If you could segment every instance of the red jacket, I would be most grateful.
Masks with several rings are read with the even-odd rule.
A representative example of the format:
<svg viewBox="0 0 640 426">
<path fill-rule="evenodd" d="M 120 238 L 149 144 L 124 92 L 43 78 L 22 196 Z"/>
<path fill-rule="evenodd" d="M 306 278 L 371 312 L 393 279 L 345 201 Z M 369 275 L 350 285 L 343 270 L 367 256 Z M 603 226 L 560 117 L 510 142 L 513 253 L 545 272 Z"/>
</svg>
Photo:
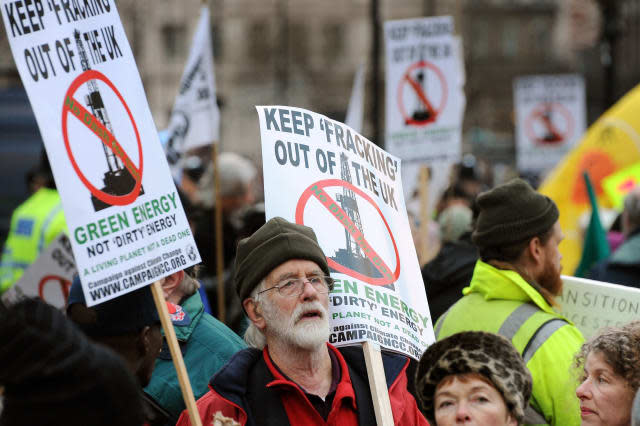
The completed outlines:
<svg viewBox="0 0 640 426">
<path fill-rule="evenodd" d="M 261 352 L 255 349 L 248 349 L 238 352 L 210 381 L 210 391 L 196 402 L 203 425 L 210 425 L 216 412 L 237 420 L 242 426 L 263 425 L 280 425 L 285 424 L 310 426 L 375 424 L 375 420 L 362 349 L 358 347 L 345 347 L 338 350 L 328 343 L 329 349 L 335 353 L 341 368 L 341 378 L 336 389 L 331 410 L 326 422 L 317 412 L 298 385 L 288 380 L 272 365 L 266 349 Z M 406 388 L 407 384 L 406 369 L 409 360 L 401 356 L 383 353 L 383 361 L 395 425 L 429 425 L 417 406 L 415 400 Z M 184 410 L 176 426 L 190 426 L 188 413 Z"/>
</svg>

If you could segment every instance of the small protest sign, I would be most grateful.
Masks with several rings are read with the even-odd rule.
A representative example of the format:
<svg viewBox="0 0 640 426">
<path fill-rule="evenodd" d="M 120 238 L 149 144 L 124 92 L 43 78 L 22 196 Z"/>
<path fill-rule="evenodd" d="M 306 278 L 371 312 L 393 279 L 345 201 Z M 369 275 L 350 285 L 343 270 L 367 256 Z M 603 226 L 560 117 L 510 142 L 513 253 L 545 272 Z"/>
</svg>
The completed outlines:
<svg viewBox="0 0 640 426">
<path fill-rule="evenodd" d="M 450 162 L 459 160 L 461 153 L 461 136 L 465 97 L 463 92 L 464 74 L 459 42 L 453 34 L 453 17 L 442 16 L 385 22 L 386 60 L 386 150 L 404 160 L 422 160 L 428 163 L 439 161 Z"/>
<path fill-rule="evenodd" d="M 0 0 L 5 29 L 15 61 L 35 114 L 62 201 L 69 230 L 69 236 L 88 306 L 100 303 L 141 287 L 173 272 L 199 262 L 199 255 L 162 150 L 136 65 L 113 0 L 104 0 L 80 3 L 55 0 L 44 2 Z"/>
<path fill-rule="evenodd" d="M 578 75 L 540 75 L 515 78 L 514 83 L 514 101 L 516 113 L 516 153 L 518 170 L 527 172 L 542 173 L 551 169 L 566 155 L 582 136 L 586 129 L 585 88 L 583 78 Z"/>
<path fill-rule="evenodd" d="M 2 295 L 3 301 L 14 302 L 23 296 L 40 298 L 46 302 L 58 308 L 64 308 L 73 277 L 77 272 L 70 241 L 65 234 L 60 234 L 40 255 L 36 261 L 29 266 L 18 282 Z"/>
<path fill-rule="evenodd" d="M 563 282 L 562 294 L 559 299 L 561 303 L 560 312 L 576 326 L 583 334 L 587 338 L 593 335 L 601 328 L 607 326 L 620 326 L 637 319 L 640 311 L 640 289 L 570 276 L 562 276 Z"/>
<path fill-rule="evenodd" d="M 279 216 L 296 223 L 312 227 L 327 258 L 336 285 L 329 298 L 331 326 L 330 343 L 340 346 L 368 341 L 418 359 L 434 338 L 426 296 L 406 213 L 400 175 L 400 161 L 380 148 L 346 125 L 304 109 L 281 106 L 258 106 L 261 132 L 265 189 L 265 207 L 267 218 Z"/>
</svg>

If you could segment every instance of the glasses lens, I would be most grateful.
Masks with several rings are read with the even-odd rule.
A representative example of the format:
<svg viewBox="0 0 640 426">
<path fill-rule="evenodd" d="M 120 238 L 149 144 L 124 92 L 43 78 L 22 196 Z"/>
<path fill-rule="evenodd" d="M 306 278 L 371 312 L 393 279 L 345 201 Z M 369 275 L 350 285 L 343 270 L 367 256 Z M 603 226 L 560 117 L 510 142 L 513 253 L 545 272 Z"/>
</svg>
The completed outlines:
<svg viewBox="0 0 640 426">
<path fill-rule="evenodd" d="M 331 277 L 319 276 L 312 276 L 305 279 L 290 279 L 276 286 L 278 289 L 279 293 L 285 296 L 296 296 L 300 294 L 304 286 L 307 281 L 311 284 L 318 293 L 327 293 L 333 289 L 333 280 Z"/>
</svg>

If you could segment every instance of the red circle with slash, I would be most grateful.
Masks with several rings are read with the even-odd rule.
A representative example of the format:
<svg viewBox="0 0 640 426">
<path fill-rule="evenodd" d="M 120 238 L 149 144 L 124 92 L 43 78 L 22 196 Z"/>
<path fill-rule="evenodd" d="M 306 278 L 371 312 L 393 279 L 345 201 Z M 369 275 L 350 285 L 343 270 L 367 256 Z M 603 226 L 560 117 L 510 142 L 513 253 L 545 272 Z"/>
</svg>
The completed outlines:
<svg viewBox="0 0 640 426">
<path fill-rule="evenodd" d="M 432 63 L 425 61 L 420 61 L 410 66 L 400 80 L 398 87 L 398 106 L 406 124 L 414 126 L 424 126 L 434 122 L 445 107 L 448 95 L 448 87 L 444 75 L 440 69 Z M 415 81 L 412 75 L 414 71 L 423 67 L 425 71 L 429 70 L 434 73 L 440 83 L 441 93 L 440 102 L 437 107 L 431 103 L 421 87 L 419 82 Z M 420 102 L 425 108 L 429 112 L 429 116 L 422 119 L 418 119 L 407 113 L 404 103 L 404 88 L 407 84 L 415 94 Z"/>
<path fill-rule="evenodd" d="M 121 94 L 112 82 L 103 74 L 95 70 L 87 70 L 74 79 L 64 96 L 62 114 L 62 130 L 66 151 L 70 161 L 76 173 L 87 189 L 97 198 L 109 205 L 127 205 L 133 202 L 139 196 L 142 183 L 143 161 L 142 145 L 138 129 L 132 114 L 127 104 Z M 135 185 L 130 193 L 119 196 L 109 194 L 95 187 L 86 177 L 81 170 L 71 150 L 68 134 L 68 118 L 69 114 L 79 119 L 79 121 L 90 129 L 123 163 L 135 179 Z M 136 137 L 139 162 L 139 167 L 137 168 L 115 138 L 96 117 L 91 114 L 78 100 L 73 97 L 80 86 L 90 80 L 99 80 L 106 84 L 115 94 L 122 104 L 131 122 Z M 98 133 L 110 141 L 106 143 Z"/>
<path fill-rule="evenodd" d="M 574 126 L 574 121 L 569 111 L 564 105 L 557 103 L 542 103 L 534 108 L 530 113 L 525 122 L 525 131 L 529 139 L 539 144 L 550 145 L 554 145 L 564 143 L 572 137 Z M 556 122 L 564 123 L 564 127 L 558 128 L 549 116 L 550 112 L 556 113 L 556 116 L 560 116 L 563 120 L 556 120 Z M 540 135 L 540 127 L 542 127 L 543 135 Z M 536 128 L 534 128 L 534 123 L 538 123 Z"/>
<path fill-rule="evenodd" d="M 327 262 L 332 269 L 373 285 L 382 286 L 394 283 L 400 275 L 400 260 L 398 248 L 395 239 L 387 222 L 381 211 L 373 199 L 361 190 L 350 183 L 337 179 L 329 179 L 316 182 L 308 187 L 302 194 L 296 206 L 295 219 L 298 224 L 304 225 L 304 210 L 313 195 L 350 234 L 382 276 L 381 278 L 368 276 L 338 263 L 331 258 L 327 258 Z M 391 270 L 365 239 L 363 234 L 350 220 L 348 216 L 331 197 L 324 188 L 336 186 L 348 188 L 371 204 L 378 213 L 386 228 L 393 245 L 395 253 L 396 269 L 392 272 Z M 342 220 L 349 222 L 346 225 Z M 341 221 L 337 215 L 341 215 Z"/>
</svg>

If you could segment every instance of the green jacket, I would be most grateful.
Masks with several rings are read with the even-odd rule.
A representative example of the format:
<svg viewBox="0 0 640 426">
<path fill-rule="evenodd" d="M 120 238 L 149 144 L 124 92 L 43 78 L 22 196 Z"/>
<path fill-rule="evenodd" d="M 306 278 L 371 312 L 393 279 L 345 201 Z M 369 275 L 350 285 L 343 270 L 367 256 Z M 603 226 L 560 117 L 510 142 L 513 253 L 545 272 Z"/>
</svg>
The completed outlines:
<svg viewBox="0 0 640 426">
<path fill-rule="evenodd" d="M 33 194 L 14 211 L 12 215 L 9 234 L 5 243 L 0 264 L 0 292 L 5 291 L 20 279 L 26 269 L 35 261 L 46 246 L 50 243 L 62 232 L 66 231 L 66 224 L 63 210 L 59 194 L 55 189 L 41 188 Z"/>
<path fill-rule="evenodd" d="M 498 269 L 478 259 L 470 285 L 463 290 L 464 297 L 451 307 L 436 323 L 436 339 L 440 340 L 461 331 L 475 330 L 497 333 L 509 338 L 522 355 L 533 377 L 532 407 L 544 416 L 548 424 L 560 426 L 577 426 L 581 423 L 579 402 L 575 394 L 577 377 L 572 366 L 574 356 L 584 341 L 582 334 L 569 320 L 554 311 L 541 295 L 515 271 Z"/>
<path fill-rule="evenodd" d="M 222 323 L 204 311 L 204 307 L 199 292 L 185 299 L 181 306 L 186 314 L 181 322 L 173 318 L 176 336 L 179 342 L 195 399 L 199 398 L 209 390 L 208 385 L 210 378 L 238 351 L 247 347 L 244 341 L 230 329 Z M 186 408 L 168 347 L 165 340 L 161 353 L 156 361 L 151 381 L 144 391 L 169 413 L 173 421 L 168 424 L 175 424 L 181 412 Z"/>
</svg>

